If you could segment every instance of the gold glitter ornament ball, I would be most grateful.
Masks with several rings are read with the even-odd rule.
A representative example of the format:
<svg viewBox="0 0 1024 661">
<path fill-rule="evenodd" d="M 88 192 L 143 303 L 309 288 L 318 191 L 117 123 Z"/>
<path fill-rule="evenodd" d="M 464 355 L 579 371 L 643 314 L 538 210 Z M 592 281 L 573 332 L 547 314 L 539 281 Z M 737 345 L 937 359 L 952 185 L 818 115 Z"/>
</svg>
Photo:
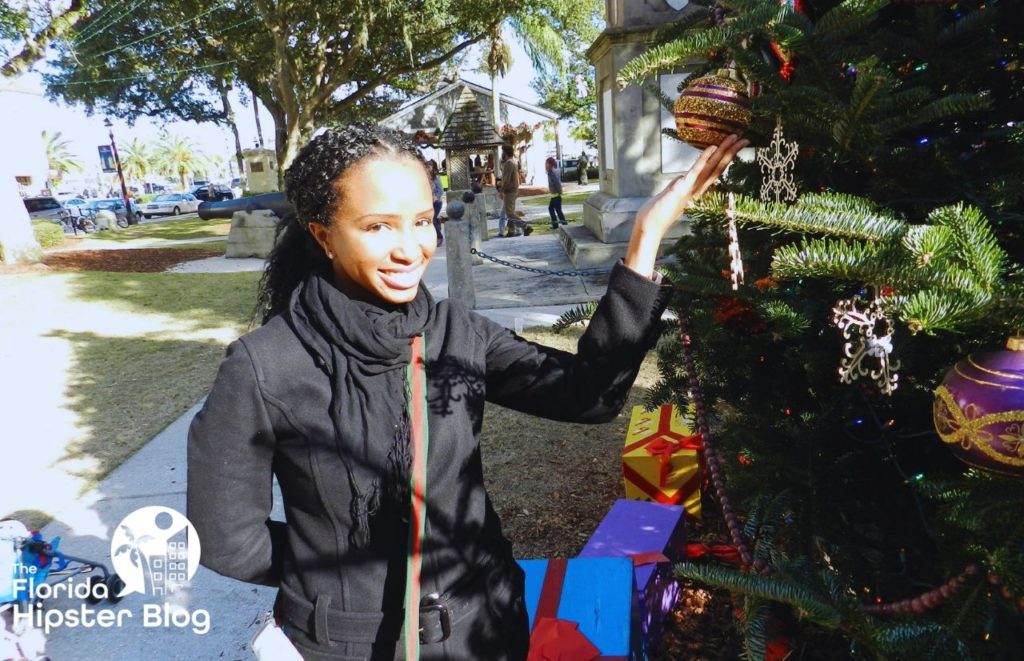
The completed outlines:
<svg viewBox="0 0 1024 661">
<path fill-rule="evenodd" d="M 742 135 L 751 122 L 750 101 L 744 84 L 730 77 L 727 70 L 719 70 L 718 74 L 712 74 L 698 78 L 689 84 L 675 103 L 674 112 L 678 137 L 699 150 L 712 145 L 718 146 L 729 134 Z"/>
</svg>

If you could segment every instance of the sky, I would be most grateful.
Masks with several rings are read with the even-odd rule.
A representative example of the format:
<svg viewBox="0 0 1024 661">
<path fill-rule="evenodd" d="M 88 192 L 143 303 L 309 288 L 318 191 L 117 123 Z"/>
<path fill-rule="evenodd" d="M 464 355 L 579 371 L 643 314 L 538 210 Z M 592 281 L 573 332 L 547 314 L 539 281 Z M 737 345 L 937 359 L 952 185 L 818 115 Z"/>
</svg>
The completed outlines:
<svg viewBox="0 0 1024 661">
<path fill-rule="evenodd" d="M 69 150 L 87 168 L 85 173 L 69 177 L 89 177 L 93 182 L 99 167 L 97 146 L 110 144 L 103 115 L 87 116 L 83 107 L 69 107 L 46 99 L 40 75 L 33 71 L 13 81 L 0 79 L 0 152 L 8 167 L 16 172 L 44 176 L 45 162 L 40 134 L 44 130 L 52 134 L 58 131 L 70 142 Z M 157 140 L 163 127 L 170 133 L 191 138 L 205 153 L 223 156 L 226 164 L 234 155 L 234 140 L 229 128 L 210 123 L 200 124 L 192 122 L 160 122 L 141 117 L 132 127 L 120 119 L 111 118 L 115 141 L 120 148 L 135 137 L 144 141 Z M 525 102 L 536 103 L 538 99 L 530 83 L 535 76 L 529 59 L 519 43 L 513 38 L 508 40 L 513 50 L 513 67 L 500 88 Z M 242 107 L 237 97 L 232 98 L 242 149 L 254 146 L 257 134 L 253 107 Z M 466 60 L 461 76 L 469 81 L 490 87 L 488 75 L 473 70 L 479 61 L 478 53 L 472 53 Z M 268 112 L 261 107 L 260 121 L 266 146 L 273 147 L 273 122 Z"/>
</svg>

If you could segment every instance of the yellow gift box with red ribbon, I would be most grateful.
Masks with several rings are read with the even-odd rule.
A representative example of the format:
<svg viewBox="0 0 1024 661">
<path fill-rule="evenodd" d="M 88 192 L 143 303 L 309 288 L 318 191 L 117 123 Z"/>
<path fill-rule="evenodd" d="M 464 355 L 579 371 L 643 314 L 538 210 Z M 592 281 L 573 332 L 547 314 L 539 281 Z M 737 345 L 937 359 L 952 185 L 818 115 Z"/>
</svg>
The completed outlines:
<svg viewBox="0 0 1024 661">
<path fill-rule="evenodd" d="M 663 405 L 652 411 L 646 411 L 642 405 L 633 407 L 623 453 L 623 472 L 626 498 L 683 506 L 687 514 L 695 518 L 701 518 L 702 451 L 703 440 L 700 434 L 696 434 L 678 409 L 672 405 Z"/>
</svg>

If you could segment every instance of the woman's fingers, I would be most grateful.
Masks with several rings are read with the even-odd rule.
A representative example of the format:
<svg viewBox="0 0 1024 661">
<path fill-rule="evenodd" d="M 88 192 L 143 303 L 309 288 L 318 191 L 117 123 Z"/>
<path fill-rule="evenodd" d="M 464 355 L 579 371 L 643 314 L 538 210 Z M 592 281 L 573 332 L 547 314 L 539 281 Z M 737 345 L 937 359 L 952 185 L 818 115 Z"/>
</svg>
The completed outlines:
<svg viewBox="0 0 1024 661">
<path fill-rule="evenodd" d="M 721 175 L 731 162 L 738 151 L 749 144 L 748 140 L 741 140 L 735 135 L 729 135 L 719 146 L 710 146 L 704 150 L 687 173 L 676 178 L 660 193 L 648 201 L 638 212 L 638 219 L 642 219 L 643 223 L 666 227 L 676 220 L 692 200 L 704 193 Z"/>
<path fill-rule="evenodd" d="M 726 139 L 701 171 L 694 193 L 694 197 L 698 197 L 717 181 L 739 151 L 748 145 L 749 141 L 745 139 L 740 140 L 737 136 L 733 135 Z"/>
</svg>

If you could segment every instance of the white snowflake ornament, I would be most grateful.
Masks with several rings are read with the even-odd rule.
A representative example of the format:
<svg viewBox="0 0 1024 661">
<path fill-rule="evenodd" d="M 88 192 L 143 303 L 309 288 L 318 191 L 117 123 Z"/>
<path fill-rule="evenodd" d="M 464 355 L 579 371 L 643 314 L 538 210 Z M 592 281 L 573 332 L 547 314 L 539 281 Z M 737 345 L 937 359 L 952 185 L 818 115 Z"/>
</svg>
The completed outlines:
<svg viewBox="0 0 1024 661">
<path fill-rule="evenodd" d="M 862 299 L 856 298 L 839 300 L 834 308 L 832 321 L 842 332 L 847 341 L 843 348 L 845 357 L 841 360 L 838 372 L 842 383 L 852 384 L 856 379 L 867 376 L 874 381 L 882 393 L 889 395 L 897 388 L 899 362 L 889 360 L 893 349 L 893 328 L 884 311 L 884 299 L 875 299 L 867 303 Z"/>
</svg>

